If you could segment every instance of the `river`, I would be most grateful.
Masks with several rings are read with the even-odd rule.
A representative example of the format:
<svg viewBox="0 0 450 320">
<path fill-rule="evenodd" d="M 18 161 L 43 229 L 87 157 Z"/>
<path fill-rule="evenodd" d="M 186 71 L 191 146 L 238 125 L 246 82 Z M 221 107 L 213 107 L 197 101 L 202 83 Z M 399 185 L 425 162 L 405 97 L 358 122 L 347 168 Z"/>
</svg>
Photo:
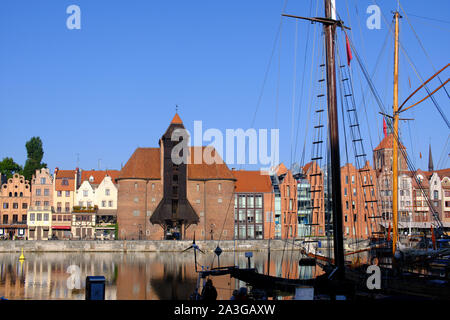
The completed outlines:
<svg viewBox="0 0 450 320">
<path fill-rule="evenodd" d="M 0 296 L 13 300 L 60 300 L 85 300 L 85 282 L 86 276 L 104 276 L 106 280 L 105 300 L 184 300 L 189 298 L 195 288 L 197 280 L 197 274 L 194 267 L 194 256 L 192 251 L 181 253 L 158 252 L 134 253 L 25 253 L 25 261 L 19 261 L 20 253 L 0 253 Z M 294 278 L 310 278 L 321 272 L 319 268 L 307 267 L 299 268 L 298 263 L 299 255 L 298 251 L 272 251 L 269 265 L 266 251 L 254 252 L 251 261 L 251 266 L 256 267 L 259 272 L 269 273 L 273 275 Z M 227 300 L 231 297 L 233 290 L 246 285 L 228 275 L 211 278 L 218 292 L 218 299 Z M 248 261 L 243 252 L 223 252 L 220 257 L 220 266 L 228 266 L 237 265 L 244 267 L 248 266 Z M 198 268 L 205 266 L 218 265 L 217 257 L 212 253 L 203 254 L 198 253 Z"/>
</svg>

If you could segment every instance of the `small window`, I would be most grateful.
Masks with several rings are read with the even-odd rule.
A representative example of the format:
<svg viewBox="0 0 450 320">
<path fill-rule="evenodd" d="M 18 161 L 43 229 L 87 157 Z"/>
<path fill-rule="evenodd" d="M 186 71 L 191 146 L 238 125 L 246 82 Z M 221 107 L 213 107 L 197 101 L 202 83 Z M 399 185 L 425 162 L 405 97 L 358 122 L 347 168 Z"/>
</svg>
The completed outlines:
<svg viewBox="0 0 450 320">
<path fill-rule="evenodd" d="M 88 197 L 88 190 L 83 190 L 83 197 Z"/>
<path fill-rule="evenodd" d="M 70 195 L 70 191 L 66 191 L 65 193 L 66 197 L 69 197 Z"/>
<path fill-rule="evenodd" d="M 220 192 L 222 190 L 222 186 L 220 182 L 218 185 L 218 191 Z"/>
<path fill-rule="evenodd" d="M 110 195 L 110 189 L 105 189 L 105 195 L 108 196 Z"/>
<path fill-rule="evenodd" d="M 44 196 L 49 196 L 49 192 L 50 194 L 49 189 L 45 188 L 47 189 L 44 189 Z"/>
<path fill-rule="evenodd" d="M 113 207 L 113 201 L 108 201 L 108 205 L 109 207 Z"/>
<path fill-rule="evenodd" d="M 41 178 L 40 180 L 40 184 L 45 185 L 46 183 L 46 178 Z"/>
<path fill-rule="evenodd" d="M 196 191 L 198 192 L 200 188 L 198 183 L 196 186 Z"/>
<path fill-rule="evenodd" d="M 102 201 L 102 207 L 106 207 L 106 201 Z"/>
</svg>

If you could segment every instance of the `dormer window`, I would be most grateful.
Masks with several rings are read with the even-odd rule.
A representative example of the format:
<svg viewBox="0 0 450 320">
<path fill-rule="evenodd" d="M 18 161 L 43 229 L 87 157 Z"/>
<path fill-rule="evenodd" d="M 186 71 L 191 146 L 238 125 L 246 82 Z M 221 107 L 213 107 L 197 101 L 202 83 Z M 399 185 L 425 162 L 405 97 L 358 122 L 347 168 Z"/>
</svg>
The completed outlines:
<svg viewBox="0 0 450 320">
<path fill-rule="evenodd" d="M 67 186 L 68 184 L 69 186 L 68 181 L 65 177 L 62 181 L 62 185 Z"/>
<path fill-rule="evenodd" d="M 89 182 L 93 183 L 94 181 L 94 177 L 91 175 L 89 178 Z"/>
</svg>

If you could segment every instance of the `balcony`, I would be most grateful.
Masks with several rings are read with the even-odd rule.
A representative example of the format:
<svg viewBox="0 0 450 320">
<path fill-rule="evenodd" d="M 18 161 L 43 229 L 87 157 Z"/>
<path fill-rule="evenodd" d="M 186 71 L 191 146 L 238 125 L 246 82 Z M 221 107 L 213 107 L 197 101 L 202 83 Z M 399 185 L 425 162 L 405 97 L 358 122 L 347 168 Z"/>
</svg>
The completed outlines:
<svg viewBox="0 0 450 320">
<path fill-rule="evenodd" d="M 86 207 L 74 206 L 72 212 L 75 213 L 96 213 L 98 211 L 98 207 L 97 205 L 93 207 Z"/>
<path fill-rule="evenodd" d="M 49 211 L 54 212 L 54 210 L 52 206 L 30 206 L 28 210 L 31 211 Z"/>
</svg>

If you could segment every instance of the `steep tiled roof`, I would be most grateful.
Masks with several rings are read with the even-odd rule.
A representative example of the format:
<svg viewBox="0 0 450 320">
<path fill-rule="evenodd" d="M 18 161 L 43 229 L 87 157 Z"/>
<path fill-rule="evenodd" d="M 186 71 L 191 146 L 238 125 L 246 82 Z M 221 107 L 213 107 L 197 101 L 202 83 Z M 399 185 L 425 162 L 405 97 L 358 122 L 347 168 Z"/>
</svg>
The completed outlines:
<svg viewBox="0 0 450 320">
<path fill-rule="evenodd" d="M 279 176 L 284 174 L 288 172 L 288 169 L 286 167 L 283 163 L 280 163 L 277 168 L 276 171 L 277 175 Z"/>
<path fill-rule="evenodd" d="M 173 124 L 181 124 L 183 123 L 181 119 L 178 114 L 177 112 L 171 122 Z"/>
<path fill-rule="evenodd" d="M 63 170 L 55 169 L 55 190 L 58 191 L 75 191 L 76 187 L 75 182 L 76 184 L 75 176 L 77 172 L 77 170 Z M 68 183 L 67 185 L 63 185 L 63 181 L 66 181 L 66 179 Z"/>
<path fill-rule="evenodd" d="M 105 171 L 101 170 L 95 171 L 97 170 L 86 170 L 81 172 L 81 182 L 86 181 L 88 181 L 92 184 L 94 184 L 98 185 L 102 182 L 106 175 L 110 176 L 113 182 L 114 183 L 115 183 L 115 179 L 119 176 L 120 172 L 121 171 L 115 170 L 107 170 Z M 91 176 L 95 179 L 91 182 L 89 180 Z"/>
<path fill-rule="evenodd" d="M 58 169 L 54 171 L 56 171 L 55 178 L 74 178 L 77 171 L 75 170 L 60 170 Z"/>
<path fill-rule="evenodd" d="M 383 139 L 380 143 L 374 150 L 375 151 L 383 149 L 392 149 L 393 147 L 393 134 L 390 134 L 383 138 Z M 399 147 L 403 149 L 407 149 L 401 144 L 401 142 Z"/>
<path fill-rule="evenodd" d="M 260 171 L 251 171 L 240 170 L 236 171 L 233 171 L 233 176 L 237 179 L 236 184 L 235 192 L 254 192 L 252 193 L 261 192 L 272 192 L 272 187 L 270 177 L 269 175 L 262 175 Z"/>
<path fill-rule="evenodd" d="M 161 179 L 160 154 L 160 148 L 137 148 L 120 172 L 118 178 L 119 179 L 134 178 Z"/>
<path fill-rule="evenodd" d="M 136 150 L 122 169 L 119 174 L 118 179 L 134 178 L 151 179 L 161 179 L 161 169 L 160 148 L 138 148 Z M 202 148 L 202 155 L 206 147 L 190 147 L 190 157 L 191 161 L 188 165 L 188 179 L 230 179 L 235 180 L 235 179 L 231 171 L 224 162 L 220 163 L 207 164 L 203 161 L 198 164 L 194 163 L 194 148 Z M 215 149 L 210 153 L 215 156 Z M 217 156 L 222 160 L 218 154 Z"/>
<path fill-rule="evenodd" d="M 195 157 L 194 151 L 201 148 L 202 155 L 207 147 L 203 146 L 204 147 L 190 147 L 190 161 L 188 165 L 188 179 L 235 179 L 231 171 L 222 159 L 218 153 L 216 155 L 216 150 L 214 149 L 210 151 L 211 156 L 218 159 L 217 163 L 208 164 L 204 162 L 205 160 L 198 164 L 194 163 Z"/>
</svg>

